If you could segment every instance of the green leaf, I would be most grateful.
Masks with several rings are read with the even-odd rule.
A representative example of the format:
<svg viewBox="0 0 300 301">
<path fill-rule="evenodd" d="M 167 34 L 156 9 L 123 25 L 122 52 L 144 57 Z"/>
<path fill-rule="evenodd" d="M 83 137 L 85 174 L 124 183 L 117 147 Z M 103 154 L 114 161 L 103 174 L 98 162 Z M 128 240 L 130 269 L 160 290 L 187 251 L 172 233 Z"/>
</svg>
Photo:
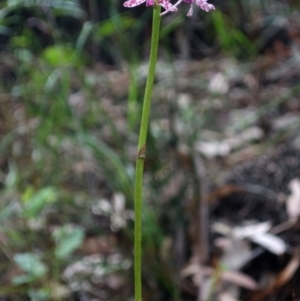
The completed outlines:
<svg viewBox="0 0 300 301">
<path fill-rule="evenodd" d="M 21 281 L 28 281 L 45 276 L 45 273 L 46 275 L 48 269 L 46 265 L 41 261 L 39 256 L 33 253 L 17 253 L 19 254 L 15 254 L 13 258 L 16 264 L 26 273 L 28 277 L 20 277 L 14 280 Z"/>
<path fill-rule="evenodd" d="M 100 40 L 104 38 L 112 36 L 116 34 L 116 27 L 114 23 L 113 23 L 111 19 L 108 19 L 96 25 L 95 32 L 95 37 Z M 133 18 L 125 16 L 121 17 L 121 25 L 123 30 L 126 30 L 130 28 L 134 25 L 135 25 L 136 21 L 134 18 Z"/>
<path fill-rule="evenodd" d="M 16 189 L 18 182 L 19 175 L 16 164 L 13 162 L 12 161 L 9 165 L 9 172 L 7 176 L 6 175 L 5 183 L 5 187 L 7 191 L 13 191 Z"/>
<path fill-rule="evenodd" d="M 32 187 L 28 187 L 22 196 L 22 200 L 24 204 L 24 216 L 27 218 L 33 218 L 38 216 L 41 212 L 45 205 L 52 203 L 56 201 L 58 196 L 57 192 L 54 188 L 50 187 L 47 187 L 40 190 L 35 193 L 33 193 Z"/>
<path fill-rule="evenodd" d="M 43 58 L 46 62 L 54 67 L 65 66 L 69 66 L 78 65 L 80 61 L 77 55 L 76 56 L 76 51 L 70 47 L 66 46 L 62 46 L 56 45 L 55 46 L 51 46 L 46 48 L 43 53 L 42 56 Z"/>
<path fill-rule="evenodd" d="M 76 50 L 81 51 L 82 51 L 90 35 L 93 30 L 94 27 L 92 22 L 90 21 L 86 21 L 83 25 L 82 29 L 78 38 L 76 42 L 76 47 L 75 45 Z"/>
<path fill-rule="evenodd" d="M 35 289 L 33 288 L 29 289 L 27 293 L 30 298 L 31 301 L 46 301 L 50 299 L 50 288 L 45 287 L 40 289 Z M 54 300 L 54 297 L 53 299 L 50 300 Z M 55 300 L 57 300 L 56 298 Z"/>
<path fill-rule="evenodd" d="M 20 275 L 22 276 L 17 276 L 13 277 L 12 282 L 15 285 L 21 285 L 32 282 L 36 279 L 31 276 L 27 275 Z"/>
<path fill-rule="evenodd" d="M 84 237 L 84 231 L 83 229 L 78 227 L 74 228 L 71 227 L 67 225 L 64 226 L 56 229 L 53 233 L 53 237 L 56 243 L 55 254 L 56 257 L 60 259 L 64 259 L 66 258 L 76 249 L 82 244 Z"/>
</svg>

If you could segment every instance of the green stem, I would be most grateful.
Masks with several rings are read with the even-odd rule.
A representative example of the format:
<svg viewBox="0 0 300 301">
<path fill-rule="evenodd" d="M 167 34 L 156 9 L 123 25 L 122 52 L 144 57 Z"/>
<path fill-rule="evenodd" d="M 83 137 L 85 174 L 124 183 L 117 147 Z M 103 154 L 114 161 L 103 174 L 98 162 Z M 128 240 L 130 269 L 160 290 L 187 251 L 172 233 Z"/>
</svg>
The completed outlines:
<svg viewBox="0 0 300 301">
<path fill-rule="evenodd" d="M 158 5 L 153 5 L 153 21 L 152 26 L 151 47 L 150 54 L 148 75 L 145 92 L 143 106 L 140 131 L 138 147 L 138 153 L 136 161 L 135 190 L 135 225 L 134 248 L 134 259 L 135 301 L 142 301 L 142 278 L 141 273 L 142 251 L 142 209 L 143 187 L 143 178 L 146 149 L 146 143 L 150 112 L 152 95 L 155 73 L 159 40 L 160 24 L 161 19 L 160 15 L 161 7 Z"/>
</svg>

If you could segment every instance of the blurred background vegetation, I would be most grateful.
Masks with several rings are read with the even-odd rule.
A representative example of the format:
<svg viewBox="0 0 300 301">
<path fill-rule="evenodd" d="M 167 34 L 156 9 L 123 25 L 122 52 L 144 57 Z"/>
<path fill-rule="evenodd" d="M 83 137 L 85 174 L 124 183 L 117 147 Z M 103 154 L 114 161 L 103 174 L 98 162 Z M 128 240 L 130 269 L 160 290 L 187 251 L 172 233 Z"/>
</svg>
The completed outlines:
<svg viewBox="0 0 300 301">
<path fill-rule="evenodd" d="M 142 5 L 133 9 L 123 9 L 121 0 L 0 0 L 0 262 L 0 300 L 133 300 L 132 264 L 133 214 L 133 189 L 134 165 L 142 97 L 147 70 L 152 11 Z M 210 132 L 220 133 L 224 126 L 224 113 L 235 107 L 243 108 L 248 106 L 247 99 L 231 103 L 222 77 L 215 83 L 211 82 L 215 74 L 225 74 L 236 83 L 244 84 L 242 79 L 257 59 L 267 55 L 273 61 L 288 49 L 293 39 L 289 25 L 299 19 L 299 1 L 251 1 L 237 0 L 219 1 L 215 0 L 216 11 L 208 14 L 199 11 L 191 18 L 186 18 L 185 4 L 179 13 L 169 14 L 163 18 L 160 50 L 146 168 L 144 227 L 144 273 L 145 300 L 195 300 L 195 287 L 181 281 L 180 271 L 191 256 L 197 243 L 196 226 L 199 195 L 203 193 L 199 185 L 194 154 L 197 144 L 205 139 Z M 261 102 L 251 99 L 250 103 L 255 105 L 255 122 L 260 122 L 272 109 L 276 110 L 285 100 L 281 98 L 274 102 L 266 98 Z M 231 126 L 233 131 L 241 131 L 254 121 L 245 119 Z M 271 137 L 273 141 L 283 136 L 281 132 Z M 212 171 L 218 168 L 210 162 Z"/>
</svg>

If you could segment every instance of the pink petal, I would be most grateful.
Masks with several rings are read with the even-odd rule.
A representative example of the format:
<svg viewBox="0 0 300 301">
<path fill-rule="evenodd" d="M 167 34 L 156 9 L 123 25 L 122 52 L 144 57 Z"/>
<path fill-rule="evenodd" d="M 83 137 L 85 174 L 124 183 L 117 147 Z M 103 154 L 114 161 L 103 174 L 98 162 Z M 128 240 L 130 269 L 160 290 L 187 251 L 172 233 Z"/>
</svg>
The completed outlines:
<svg viewBox="0 0 300 301">
<path fill-rule="evenodd" d="M 203 10 L 207 12 L 208 12 L 215 9 L 215 7 L 211 4 L 207 3 L 207 0 L 195 0 L 196 4 Z"/>
<path fill-rule="evenodd" d="M 174 6 L 168 1 L 170 0 L 163 0 L 159 1 L 159 4 L 166 10 L 173 11 L 177 11 L 177 8 L 176 7 L 172 7 Z"/>
<path fill-rule="evenodd" d="M 125 2 L 124 2 L 123 6 L 125 7 L 129 7 L 129 8 L 137 6 L 145 2 L 147 0 L 129 0 Z"/>
<path fill-rule="evenodd" d="M 187 14 L 188 17 L 192 16 L 193 12 L 193 5 L 191 5 L 189 10 Z"/>
</svg>

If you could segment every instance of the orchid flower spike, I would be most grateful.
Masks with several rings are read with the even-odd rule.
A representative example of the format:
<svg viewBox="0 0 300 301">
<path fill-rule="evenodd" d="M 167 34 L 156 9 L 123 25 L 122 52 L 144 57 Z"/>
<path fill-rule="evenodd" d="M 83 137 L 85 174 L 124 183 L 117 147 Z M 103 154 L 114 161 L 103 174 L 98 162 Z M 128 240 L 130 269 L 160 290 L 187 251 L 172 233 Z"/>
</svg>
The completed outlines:
<svg viewBox="0 0 300 301">
<path fill-rule="evenodd" d="M 129 8 L 137 6 L 145 2 L 146 2 L 146 6 L 153 6 L 156 2 L 159 6 L 160 5 L 167 11 L 177 11 L 177 8 L 173 6 L 170 2 L 170 0 L 133 0 L 129 0 L 125 2 L 124 3 L 124 7 L 128 7 Z"/>
<path fill-rule="evenodd" d="M 146 2 L 146 6 L 152 6 L 155 4 L 161 5 L 165 10 L 161 15 L 162 16 L 170 12 L 178 11 L 177 10 L 177 6 L 183 2 L 185 2 L 191 4 L 187 16 L 191 16 L 193 13 L 193 7 L 195 3 L 201 9 L 207 12 L 208 12 L 215 9 L 214 5 L 207 3 L 207 0 L 178 0 L 174 5 L 170 3 L 170 0 L 126 0 L 128 1 L 124 2 L 124 6 L 129 8 L 134 7 Z"/>
</svg>

